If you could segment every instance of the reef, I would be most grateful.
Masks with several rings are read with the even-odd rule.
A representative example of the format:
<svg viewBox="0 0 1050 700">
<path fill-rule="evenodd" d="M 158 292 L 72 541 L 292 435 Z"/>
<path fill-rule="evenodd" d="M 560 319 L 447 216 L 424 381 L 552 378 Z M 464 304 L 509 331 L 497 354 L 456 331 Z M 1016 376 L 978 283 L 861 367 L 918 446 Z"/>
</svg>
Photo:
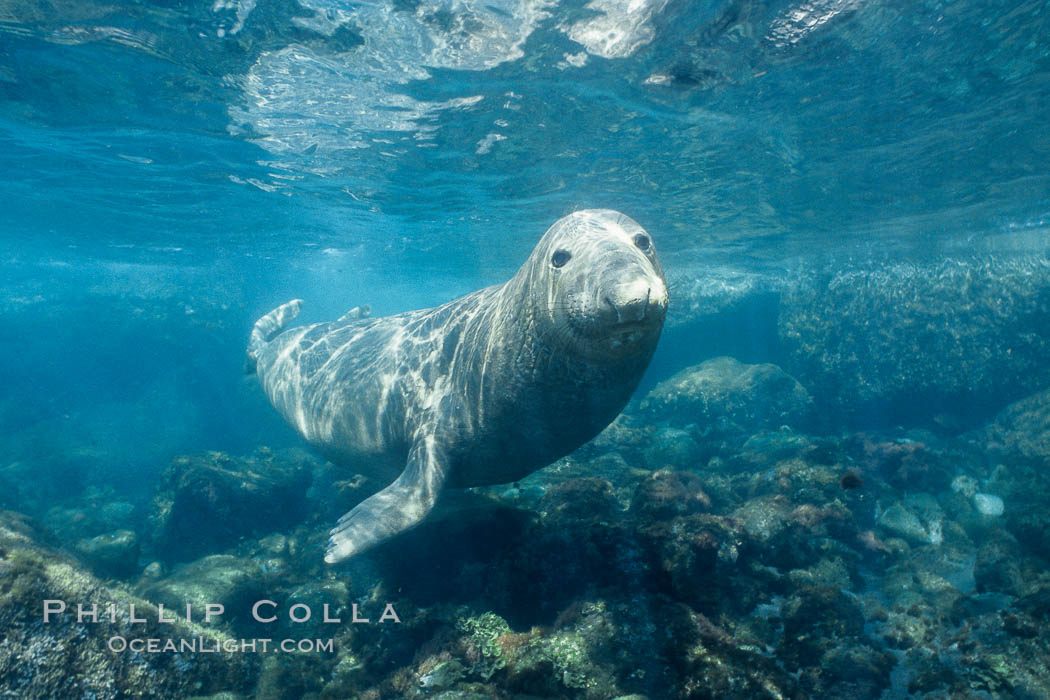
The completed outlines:
<svg viewBox="0 0 1050 700">
<path fill-rule="evenodd" d="M 681 371 L 656 386 L 640 403 L 640 412 L 651 422 L 692 429 L 692 438 L 706 444 L 717 440 L 738 438 L 739 442 L 760 429 L 775 429 L 786 425 L 798 429 L 807 429 L 813 409 L 813 399 L 802 385 L 778 366 L 768 363 L 748 365 L 729 357 L 718 357 Z M 675 442 L 666 439 L 659 442 Z"/>
<path fill-rule="evenodd" d="M 957 414 L 964 405 L 977 415 L 954 416 L 963 423 L 989 418 L 983 411 L 1020 399 L 1035 390 L 1050 387 L 1050 338 L 1033 330 L 1050 325 L 1050 261 L 1044 258 L 1013 257 L 976 260 L 950 259 L 935 265 L 873 264 L 821 274 L 810 273 L 783 288 L 777 324 L 787 368 L 811 390 L 825 422 L 839 425 L 889 414 L 901 419 L 927 420 L 942 413 Z"/>
<path fill-rule="evenodd" d="M 288 639 L 329 644 L 304 651 L 186 657 L 196 667 L 171 679 L 172 657 L 99 653 L 72 661 L 90 681 L 127 694 L 147 677 L 174 694 L 240 693 L 257 698 L 452 698 L 625 700 L 707 698 L 1041 697 L 1050 693 L 1050 553 L 1042 436 L 1048 399 L 1044 393 L 1021 400 L 978 429 L 958 436 L 906 428 L 818 434 L 808 390 L 780 368 L 721 358 L 690 368 L 658 385 L 586 447 L 517 483 L 449 494 L 424 525 L 340 567 L 325 567 L 320 555 L 330 519 L 375 486 L 300 452 L 259 451 L 243 458 L 210 452 L 177 459 L 160 480 L 149 508 L 131 508 L 113 492 L 93 491 L 48 512 L 49 533 L 8 514 L 3 543 L 6 566 L 23 591 L 3 614 L 16 617 L 22 646 L 0 664 L 3 690 L 70 687 L 68 677 L 23 660 L 35 652 L 45 657 L 68 640 L 31 619 L 42 595 L 72 601 L 93 585 L 116 601 L 177 610 L 220 604 L 225 612 L 204 630 L 219 637 Z M 79 634 L 97 649 L 105 629 L 68 624 L 62 635 Z M 98 582 L 86 567 L 126 580 L 133 593 Z M 72 556 L 51 553 L 48 537 L 66 542 Z M 259 620 L 251 609 L 260 599 L 275 619 Z M 399 622 L 378 622 L 387 604 L 396 608 Z M 96 511 L 121 515 L 112 522 L 93 518 Z M 196 620 L 178 634 L 198 633 Z"/>
<path fill-rule="evenodd" d="M 990 453 L 994 455 L 1024 457 L 1036 460 L 1050 459 L 1050 389 L 1035 394 L 1013 403 L 1002 410 L 975 438 L 983 442 Z"/>
<path fill-rule="evenodd" d="M 163 474 L 154 501 L 151 516 L 152 541 L 157 552 L 166 560 L 185 561 L 209 552 L 222 550 L 246 536 L 280 530 L 301 521 L 307 513 L 306 492 L 311 482 L 312 459 L 299 451 L 288 451 L 278 456 L 265 447 L 250 457 L 236 458 L 215 451 L 202 456 L 176 458 Z"/>
<path fill-rule="evenodd" d="M 37 698 L 185 697 L 226 691 L 245 692 L 256 674 L 257 659 L 248 654 L 219 653 L 117 653 L 110 650 L 111 639 L 181 638 L 206 640 L 210 644 L 222 644 L 229 638 L 220 630 L 181 620 L 160 625 L 155 606 L 117 587 L 106 585 L 50 543 L 48 534 L 21 515 L 0 510 L 0 627 L 5 633 L 0 649 L 0 690 L 6 695 Z M 76 604 L 100 606 L 98 621 L 77 621 Z M 67 607 L 64 613 L 44 617 L 44 601 L 59 601 Z M 129 612 L 134 605 L 146 621 L 132 622 Z M 113 620 L 103 610 L 112 603 L 118 612 Z"/>
</svg>

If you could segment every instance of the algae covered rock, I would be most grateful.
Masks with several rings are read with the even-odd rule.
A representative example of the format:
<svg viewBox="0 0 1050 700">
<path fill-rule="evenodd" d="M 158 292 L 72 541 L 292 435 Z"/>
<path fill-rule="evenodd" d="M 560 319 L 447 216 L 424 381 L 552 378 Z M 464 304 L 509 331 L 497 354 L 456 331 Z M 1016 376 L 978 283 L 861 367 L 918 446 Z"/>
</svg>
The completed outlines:
<svg viewBox="0 0 1050 700">
<path fill-rule="evenodd" d="M 507 666 L 501 638 L 510 633 L 510 628 L 506 621 L 495 613 L 488 612 L 480 615 L 461 618 L 456 624 L 457 631 L 463 634 L 462 642 L 469 665 L 468 672 L 488 681 L 497 671 Z"/>
<path fill-rule="evenodd" d="M 886 508 L 878 517 L 878 525 L 890 534 L 919 545 L 940 545 L 943 541 L 943 513 L 935 501 L 925 494 L 920 494 L 895 503 Z"/>
<path fill-rule="evenodd" d="M 860 606 L 853 598 L 834 587 L 814 585 L 803 587 L 784 604 L 782 616 L 784 625 L 785 643 L 791 659 L 803 666 L 819 665 L 824 651 L 835 647 L 841 638 L 858 638 L 864 633 L 864 616 Z"/>
<path fill-rule="evenodd" d="M 1034 329 L 1050 327 L 1050 260 L 1025 258 L 949 260 L 926 265 L 896 263 L 858 267 L 804 278 L 787 288 L 782 297 L 777 329 L 788 355 L 786 368 L 805 382 L 823 408 L 824 415 L 836 423 L 860 417 L 929 420 L 942 412 L 972 411 L 978 415 L 1050 385 L 1050 336 Z"/>
<path fill-rule="evenodd" d="M 570 624 L 547 635 L 534 637 L 512 653 L 508 671 L 511 686 L 521 684 L 523 690 L 561 695 L 567 693 L 584 698 L 611 698 L 623 693 L 618 686 L 614 651 L 619 628 L 603 602 L 579 605 L 580 614 Z M 546 683 L 535 683 L 546 676 Z"/>
<path fill-rule="evenodd" d="M 99 574 L 119 578 L 129 577 L 138 572 L 139 542 L 136 534 L 130 530 L 117 530 L 112 532 L 77 541 L 74 548 L 78 555 Z"/>
<path fill-rule="evenodd" d="M 906 437 L 893 440 L 880 439 L 860 432 L 846 441 L 848 450 L 866 471 L 877 473 L 891 485 L 905 490 L 921 490 L 935 492 L 949 488 L 953 480 L 954 461 L 922 441 Z"/>
<path fill-rule="evenodd" d="M 997 540 L 985 541 L 980 547 L 975 558 L 974 575 L 976 590 L 981 593 L 992 592 L 1000 592 L 1019 597 L 1023 593 L 1025 584 L 1019 564 L 1021 556 L 1016 542 L 1006 537 L 1002 537 Z"/>
<path fill-rule="evenodd" d="M 978 436 L 992 453 L 1004 455 L 1018 455 L 1029 458 L 1042 459 L 1050 459 L 1050 389 L 1030 396 L 1007 406 L 994 419 Z"/>
<path fill-rule="evenodd" d="M 295 525 L 306 516 L 306 493 L 310 484 L 312 461 L 303 453 L 291 450 L 275 454 L 266 449 L 251 457 L 234 458 L 217 451 L 198 456 L 176 458 L 162 476 L 161 485 L 154 499 L 154 509 L 151 518 L 154 525 L 153 543 L 158 556 L 169 561 L 184 561 L 231 547 L 242 537 L 256 533 L 270 532 Z"/>
<path fill-rule="evenodd" d="M 55 698 L 183 697 L 228 691 L 243 692 L 250 688 L 256 662 L 254 655 L 237 653 L 140 653 L 113 651 L 112 640 L 151 639 L 196 640 L 211 647 L 223 644 L 228 638 L 217 630 L 181 620 L 160 624 L 155 606 L 118 588 L 106 586 L 69 557 L 40 544 L 43 535 L 20 515 L 0 510 L 0 629 L 4 629 L 4 640 L 0 647 L 0 695 L 14 697 Z M 99 606 L 98 620 L 77 622 L 76 604 Z M 43 601 L 61 601 L 66 610 L 43 619 Z M 115 621 L 102 612 L 112 603 L 117 611 Z M 134 605 L 136 618 L 145 618 L 144 622 L 131 621 L 130 608 Z"/>
<path fill-rule="evenodd" d="M 701 478 L 693 473 L 661 470 L 652 474 L 637 487 L 633 496 L 629 512 L 635 517 L 653 520 L 667 519 L 679 515 L 688 515 L 709 510 L 711 506 L 710 497 L 703 491 Z"/>
<path fill-rule="evenodd" d="M 570 478 L 552 487 L 545 495 L 539 505 L 540 511 L 548 517 L 559 519 L 586 520 L 599 520 L 614 517 L 618 510 L 618 504 L 613 491 L 611 483 L 607 480 L 595 477 Z"/>
<path fill-rule="evenodd" d="M 349 587 L 346 582 L 336 579 L 317 581 L 309 581 L 291 590 L 287 597 L 289 605 L 306 605 L 310 612 L 308 619 L 302 619 L 301 611 L 298 618 L 294 620 L 289 616 L 279 616 L 279 627 L 285 636 L 291 638 L 303 638 L 307 637 L 322 638 L 328 635 L 333 623 L 325 623 L 325 617 L 342 620 L 350 617 L 351 613 Z"/>
<path fill-rule="evenodd" d="M 515 632 L 503 618 L 494 612 L 471 614 L 464 610 L 455 621 L 452 636 L 442 647 L 442 652 L 423 657 L 415 674 L 419 691 L 411 697 L 435 697 L 434 693 L 467 692 L 467 688 L 484 689 L 486 697 L 571 697 L 583 700 L 602 700 L 624 695 L 628 690 L 622 682 L 622 660 L 616 655 L 631 639 L 625 638 L 630 629 L 619 623 L 604 601 L 581 600 L 573 604 L 558 617 L 552 629 Z"/>
<path fill-rule="evenodd" d="M 678 428 L 668 426 L 655 431 L 651 438 L 648 446 L 644 451 L 644 461 L 650 468 L 661 469 L 675 469 L 686 470 L 693 469 L 705 463 L 709 455 L 693 436 L 692 432 Z"/>
<path fill-rule="evenodd" d="M 639 525 L 637 536 L 642 546 L 643 561 L 652 585 L 669 593 L 672 597 L 704 610 L 750 606 L 750 591 L 734 576 L 739 570 L 740 548 L 747 538 L 733 519 L 705 514 L 695 514 Z"/>
<path fill-rule="evenodd" d="M 741 432 L 745 437 L 764 429 L 775 429 L 783 425 L 798 427 L 807 425 L 812 409 L 812 400 L 808 392 L 799 382 L 774 364 L 744 364 L 730 357 L 718 357 L 686 369 L 657 385 L 641 403 L 641 412 L 649 418 L 680 426 L 696 424 L 699 429 L 717 434 Z"/>
<path fill-rule="evenodd" d="M 267 588 L 263 573 L 256 561 L 228 555 L 212 555 L 177 568 L 167 577 L 156 580 L 147 579 L 137 590 L 138 594 L 151 601 L 162 603 L 170 609 L 184 610 L 187 603 L 197 610 L 204 610 L 207 604 L 218 604 L 224 606 L 226 619 L 248 619 L 253 602 L 274 595 Z"/>
<path fill-rule="evenodd" d="M 74 541 L 120 530 L 136 530 L 136 509 L 134 505 L 121 499 L 112 487 L 102 487 L 91 485 L 75 498 L 53 506 L 47 510 L 41 519 L 42 523 L 62 541 Z"/>
</svg>

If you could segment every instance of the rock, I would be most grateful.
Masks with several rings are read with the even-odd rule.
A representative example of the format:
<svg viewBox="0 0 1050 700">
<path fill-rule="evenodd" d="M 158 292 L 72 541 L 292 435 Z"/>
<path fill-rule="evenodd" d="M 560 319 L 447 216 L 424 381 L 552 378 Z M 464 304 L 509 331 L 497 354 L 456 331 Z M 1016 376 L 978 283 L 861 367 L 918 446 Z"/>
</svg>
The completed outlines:
<svg viewBox="0 0 1050 700">
<path fill-rule="evenodd" d="M 580 477 L 566 480 L 552 487 L 539 503 L 540 510 L 547 517 L 558 519 L 583 520 L 602 520 L 611 518 L 619 510 L 617 501 L 614 495 L 611 483 L 605 479 L 594 477 Z"/>
<path fill-rule="evenodd" d="M 463 634 L 462 642 L 469 665 L 468 672 L 486 682 L 498 671 L 504 668 L 507 662 L 503 644 L 501 642 L 502 638 L 511 633 L 510 627 L 503 618 L 492 612 L 487 612 L 481 615 L 461 618 L 456 623 L 456 630 Z"/>
<path fill-rule="evenodd" d="M 822 556 L 844 547 L 829 539 L 835 537 L 851 542 L 856 540 L 857 534 L 850 512 L 841 503 L 831 502 L 819 507 L 810 503 L 796 505 L 783 495 L 767 496 L 748 499 L 732 512 L 732 519 L 746 535 L 753 552 L 763 563 L 783 569 L 805 569 L 818 563 Z M 850 553 L 851 559 L 857 555 Z"/>
<path fill-rule="evenodd" d="M 793 661 L 803 666 L 818 666 L 825 651 L 834 648 L 842 638 L 857 638 L 864 634 L 864 616 L 857 602 L 835 587 L 818 586 L 804 586 L 784 604 L 782 613 L 786 650 Z"/>
<path fill-rule="evenodd" d="M 157 579 L 161 578 L 167 574 L 167 568 L 161 561 L 153 561 L 144 568 L 142 572 L 142 577 L 149 579 Z"/>
<path fill-rule="evenodd" d="M 287 614 L 279 616 L 279 627 L 287 638 L 324 638 L 339 630 L 339 624 L 324 622 L 325 617 L 342 620 L 344 625 L 350 620 L 351 614 L 349 589 L 345 581 L 334 580 L 312 581 L 303 584 L 292 590 L 287 597 L 287 607 L 302 604 L 310 609 L 310 618 L 299 623 L 292 620 Z M 302 617 L 301 609 L 296 615 Z"/>
<path fill-rule="evenodd" d="M 916 544 L 928 544 L 939 545 L 943 540 L 943 518 L 934 501 L 931 508 L 928 500 L 921 503 L 901 501 L 893 504 L 884 510 L 878 517 L 878 525 L 889 533 Z"/>
<path fill-rule="evenodd" d="M 806 426 L 812 410 L 812 400 L 805 388 L 776 365 L 768 364 L 747 365 L 729 357 L 718 357 L 684 370 L 657 385 L 641 402 L 640 411 L 651 419 L 682 427 L 695 423 L 702 432 L 715 434 L 738 433 L 745 437 L 766 429 L 774 429 L 787 425 L 798 428 Z"/>
<path fill-rule="evenodd" d="M 760 543 L 766 543 L 777 538 L 788 525 L 792 508 L 790 502 L 774 497 L 762 497 L 748 500 L 739 507 L 732 513 L 732 517 L 749 536 Z"/>
<path fill-rule="evenodd" d="M 1050 586 L 1044 584 L 1038 587 L 1033 591 L 1022 597 L 1015 602 L 1013 607 L 1037 620 L 1044 622 L 1050 621 Z"/>
<path fill-rule="evenodd" d="M 153 506 L 153 543 L 157 556 L 168 561 L 185 561 L 234 546 L 242 537 L 294 526 L 307 514 L 306 494 L 311 478 L 311 461 L 301 452 L 290 450 L 276 454 L 267 451 L 254 457 L 234 458 L 215 451 L 201 456 L 176 458 L 163 475 Z"/>
<path fill-rule="evenodd" d="M 797 586 L 809 585 L 828 586 L 848 591 L 852 584 L 849 568 L 840 557 L 824 557 L 813 567 L 794 569 L 788 572 L 788 579 Z"/>
<path fill-rule="evenodd" d="M 136 534 L 130 530 L 117 530 L 91 538 L 79 540 L 74 547 L 75 551 L 99 574 L 116 578 L 127 578 L 138 572 L 139 543 Z"/>
<path fill-rule="evenodd" d="M 214 603 L 224 606 L 223 619 L 237 621 L 250 620 L 251 607 L 257 600 L 271 597 L 275 594 L 268 587 L 257 562 L 228 555 L 212 555 L 177 568 L 167 577 L 156 581 L 144 580 L 136 590 L 140 596 L 154 602 L 163 603 L 168 609 L 183 610 L 187 604 L 193 605 L 193 610 L 203 612 L 207 604 Z"/>
<path fill-rule="evenodd" d="M 328 655 L 313 653 L 275 653 L 266 655 L 262 662 L 258 680 L 252 700 L 287 700 L 291 698 L 317 698 L 318 682 L 324 673 L 324 668 Z M 371 697 L 379 698 L 377 694 Z"/>
<path fill-rule="evenodd" d="M 454 659 L 450 659 L 439 662 L 430 669 L 422 673 L 419 677 L 419 685 L 426 692 L 435 692 L 449 689 L 465 676 L 465 670 L 462 663 Z"/>
<path fill-rule="evenodd" d="M 888 615 L 888 618 L 882 629 L 882 636 L 888 647 L 895 649 L 909 649 L 920 645 L 927 641 L 932 632 L 929 624 L 923 616 L 909 614 L 905 612 L 895 612 Z"/>
<path fill-rule="evenodd" d="M 821 447 L 804 435 L 796 433 L 788 428 L 779 430 L 760 432 L 749 437 L 738 450 L 734 450 L 733 455 L 726 460 L 733 471 L 759 471 L 768 469 L 791 457 L 804 458 L 811 456 L 820 456 Z M 824 462 L 820 458 L 817 462 Z"/>
<path fill-rule="evenodd" d="M 677 469 L 686 470 L 696 468 L 706 462 L 705 452 L 688 431 L 671 427 L 666 427 L 655 432 L 651 439 L 651 445 L 644 450 L 644 458 L 646 465 L 653 469 Z"/>
<path fill-rule="evenodd" d="M 652 428 L 647 426 L 643 427 L 636 426 L 629 413 L 635 407 L 632 405 L 597 436 L 577 450 L 576 455 L 589 462 L 602 456 L 615 456 L 631 467 L 640 467 L 645 465 L 643 454 L 653 446 Z"/>
<path fill-rule="evenodd" d="M 259 539 L 258 543 L 259 553 L 270 557 L 281 557 L 288 554 L 289 546 L 289 538 L 281 533 L 273 533 Z"/>
<path fill-rule="evenodd" d="M 917 647 L 910 650 L 905 656 L 903 664 L 911 673 L 907 688 L 910 693 L 921 697 L 925 693 L 933 691 L 941 687 L 948 687 L 956 678 L 955 674 L 948 663 L 944 661 L 932 650 L 921 647 Z"/>
<path fill-rule="evenodd" d="M 856 644 L 851 641 L 831 648 L 822 656 L 819 670 L 803 674 L 802 685 L 808 697 L 835 698 L 848 698 L 858 700 L 877 700 L 891 684 L 891 672 L 898 662 L 892 654 L 867 644 Z"/>
<path fill-rule="evenodd" d="M 975 478 L 965 475 L 959 475 L 951 483 L 951 488 L 953 492 L 958 493 L 966 498 L 971 499 L 978 493 L 978 484 Z"/>
<path fill-rule="evenodd" d="M 13 697 L 56 698 L 94 698 L 110 700 L 120 697 L 184 697 L 222 692 L 249 692 L 255 672 L 256 656 L 242 653 L 134 653 L 111 651 L 108 645 L 111 638 L 142 639 L 204 640 L 211 649 L 229 638 L 215 628 L 182 621 L 160 624 L 156 607 L 119 587 L 108 587 L 66 555 L 40 544 L 42 533 L 20 515 L 0 510 L 0 629 L 4 629 L 4 640 L 0 647 L 0 695 Z M 118 612 L 116 622 L 101 613 L 97 622 L 77 622 L 76 605 L 97 603 L 100 609 L 113 602 Z M 67 611 L 43 621 L 42 608 L 44 600 L 64 601 Z M 130 605 L 145 622 L 130 622 Z"/>
<path fill-rule="evenodd" d="M 1050 459 L 1050 389 L 1033 395 L 1009 405 L 998 414 L 986 428 L 975 433 L 974 437 L 987 448 L 989 452 L 999 455 L 1014 455 L 1037 459 Z"/>
<path fill-rule="evenodd" d="M 632 516 L 650 521 L 667 519 L 680 515 L 688 515 L 709 510 L 712 502 L 702 488 L 702 480 L 695 474 L 683 472 L 659 471 L 654 473 L 637 487 L 630 506 L 630 512 Z"/>
<path fill-rule="evenodd" d="M 1033 329 L 1050 327 L 1050 259 L 987 259 L 950 260 L 924 265 L 897 263 L 864 266 L 805 278 L 787 288 L 782 296 L 778 328 L 789 357 L 784 367 L 807 385 L 825 411 L 824 417 L 837 425 L 855 419 L 932 420 L 937 414 L 964 406 L 999 407 L 1050 385 L 1050 336 Z M 962 418 L 971 424 L 983 418 L 978 412 Z"/>
<path fill-rule="evenodd" d="M 132 530 L 136 529 L 135 508 L 133 504 L 120 500 L 111 487 L 102 488 L 90 485 L 75 500 L 54 506 L 48 510 L 42 519 L 44 525 L 62 541 L 73 542 L 83 538 L 88 538 L 118 530 Z"/>
<path fill-rule="evenodd" d="M 641 650 L 642 657 L 657 655 L 661 662 L 644 669 L 647 678 L 658 673 L 657 668 L 667 665 L 672 674 L 668 685 L 651 684 L 646 695 L 651 698 L 798 698 L 796 666 L 784 668 L 779 660 L 765 653 L 762 647 L 742 638 L 746 631 L 740 626 L 726 628 L 734 622 L 727 615 L 713 618 L 692 611 L 681 603 L 668 602 L 657 607 L 651 614 L 652 622 L 659 630 L 654 640 Z M 768 606 L 776 610 L 776 622 L 779 629 L 779 605 Z"/>
<path fill-rule="evenodd" d="M 1024 589 L 1024 581 L 1019 567 L 1020 553 L 1017 544 L 1009 539 L 1003 538 L 983 544 L 977 552 L 974 569 L 975 586 L 978 593 L 1004 593 L 1014 596 L 1022 596 Z"/>
<path fill-rule="evenodd" d="M 752 592 L 739 580 L 740 545 L 748 539 L 734 519 L 705 514 L 696 514 L 640 525 L 637 534 L 643 545 L 647 571 L 655 574 L 655 582 L 676 600 L 684 601 L 699 610 L 710 611 L 722 608 L 753 608 Z"/>
<path fill-rule="evenodd" d="M 562 614 L 563 624 L 549 634 L 538 636 L 503 636 L 503 654 L 506 660 L 507 685 L 523 692 L 545 696 L 563 696 L 567 694 L 577 697 L 590 699 L 609 698 L 624 694 L 617 684 L 614 654 L 615 640 L 620 629 L 604 602 L 581 602 L 574 605 L 571 612 Z"/>
<path fill-rule="evenodd" d="M 978 493 L 973 496 L 974 505 L 978 512 L 987 517 L 997 517 L 1002 515 L 1005 509 L 1005 505 L 1002 498 L 992 494 Z"/>
<path fill-rule="evenodd" d="M 902 490 L 939 492 L 949 487 L 952 482 L 951 474 L 957 466 L 943 454 L 921 441 L 909 438 L 899 438 L 891 441 L 880 439 L 864 433 L 858 433 L 847 440 L 848 449 L 859 463 L 865 465 L 865 471 L 878 474 L 892 485 Z"/>
</svg>

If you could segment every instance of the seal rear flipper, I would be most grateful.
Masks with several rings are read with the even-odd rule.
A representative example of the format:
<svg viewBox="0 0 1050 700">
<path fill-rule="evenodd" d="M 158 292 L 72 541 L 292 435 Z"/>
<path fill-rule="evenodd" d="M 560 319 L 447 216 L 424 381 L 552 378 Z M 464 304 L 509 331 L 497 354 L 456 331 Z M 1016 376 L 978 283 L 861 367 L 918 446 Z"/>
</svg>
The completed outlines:
<svg viewBox="0 0 1050 700">
<path fill-rule="evenodd" d="M 370 305 L 365 305 L 361 306 L 356 306 L 347 312 L 336 321 L 336 323 L 342 323 L 354 320 L 364 319 L 370 317 L 371 313 L 371 309 Z"/>
<path fill-rule="evenodd" d="M 437 446 L 434 436 L 428 435 L 417 439 L 410 451 L 405 470 L 391 485 L 363 501 L 342 517 L 331 531 L 325 556 L 325 563 L 334 564 L 367 550 L 394 536 L 415 526 L 431 511 L 443 486 L 446 476 L 446 463 Z"/>
<path fill-rule="evenodd" d="M 292 320 L 297 316 L 301 308 L 302 300 L 294 299 L 274 309 L 259 319 L 254 325 L 248 346 L 245 370 L 249 374 L 254 372 L 260 353 L 267 343 L 275 336 Z"/>
</svg>

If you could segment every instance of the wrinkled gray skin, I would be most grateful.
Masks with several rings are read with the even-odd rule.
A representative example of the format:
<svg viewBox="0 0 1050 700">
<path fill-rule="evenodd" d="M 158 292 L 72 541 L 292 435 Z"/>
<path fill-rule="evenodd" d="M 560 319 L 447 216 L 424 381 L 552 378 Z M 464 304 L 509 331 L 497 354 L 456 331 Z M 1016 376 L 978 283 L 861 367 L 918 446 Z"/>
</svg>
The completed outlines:
<svg viewBox="0 0 1050 700">
<path fill-rule="evenodd" d="M 628 402 L 653 354 L 667 310 L 667 288 L 652 240 L 635 221 L 612 210 L 585 210 L 563 217 L 546 232 L 522 267 L 508 282 L 472 293 L 437 307 L 373 319 L 356 308 L 337 321 L 280 331 L 298 313 L 300 301 L 292 301 L 264 316 L 254 327 L 248 353 L 268 397 L 288 422 L 331 459 L 390 485 L 351 509 L 331 532 L 325 560 L 335 564 L 417 524 L 431 510 L 441 489 L 513 482 L 571 452 L 607 426 Z"/>
</svg>

